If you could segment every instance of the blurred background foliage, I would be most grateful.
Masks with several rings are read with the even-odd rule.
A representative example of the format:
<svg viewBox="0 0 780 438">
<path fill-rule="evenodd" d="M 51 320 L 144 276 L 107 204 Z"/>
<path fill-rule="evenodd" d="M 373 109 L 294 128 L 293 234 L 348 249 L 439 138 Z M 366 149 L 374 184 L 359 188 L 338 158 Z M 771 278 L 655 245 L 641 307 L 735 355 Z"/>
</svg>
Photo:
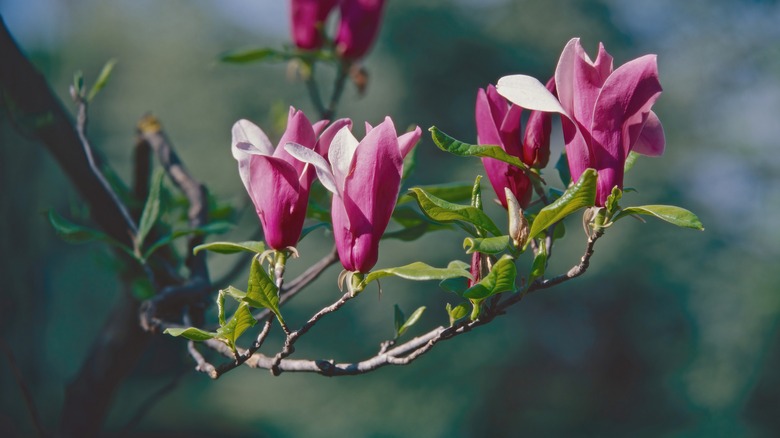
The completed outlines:
<svg viewBox="0 0 780 438">
<path fill-rule="evenodd" d="M 624 205 L 658 203 L 682 205 L 698 213 L 707 228 L 703 234 L 654 222 L 622 221 L 601 240 L 586 276 L 529 298 L 495 323 L 440 346 L 410 366 L 388 368 L 360 377 L 329 379 L 314 375 L 285 374 L 276 379 L 264 371 L 239 369 L 214 382 L 196 372 L 181 340 L 159 336 L 116 396 L 106 430 L 136 436 L 431 436 L 776 436 L 780 431 L 780 348 L 779 193 L 780 7 L 776 1 L 464 0 L 388 1 L 378 44 L 364 63 L 371 76 L 367 96 L 359 97 L 353 87 L 346 91 L 338 115 L 375 123 L 390 114 L 399 126 L 437 126 L 459 139 L 475 140 L 473 112 L 476 90 L 506 74 L 525 73 L 546 80 L 553 72 L 560 51 L 570 38 L 579 35 L 591 55 L 602 40 L 618 65 L 646 53 L 657 53 L 664 92 L 655 108 L 666 128 L 667 152 L 661 159 L 641 159 L 625 182 L 640 191 L 624 196 Z M 219 53 L 246 46 L 280 46 L 288 41 L 287 5 L 283 1 L 207 0 L 1 0 L 0 12 L 18 41 L 68 106 L 67 87 L 77 69 L 93 81 L 108 58 L 118 58 L 112 79 L 90 108 L 89 135 L 121 177 L 129 178 L 135 122 L 149 110 L 159 117 L 187 167 L 217 195 L 242 211 L 237 226 L 224 239 L 245 240 L 258 228 L 229 151 L 230 127 L 237 118 L 250 118 L 278 139 L 278 118 L 291 104 L 315 116 L 302 83 L 289 77 L 286 64 L 221 65 Z M 50 208 L 83 222 L 87 216 L 77 194 L 44 149 L 16 132 L 4 114 L 0 120 L 0 273 L 1 282 L 0 331 L 13 351 L 47 426 L 56 426 L 65 383 L 73 376 L 120 290 L 108 250 L 98 245 L 70 246 L 57 239 L 43 214 Z M 424 304 L 429 310 L 406 337 L 446 322 L 444 303 L 455 300 L 432 283 L 414 284 L 388 278 L 380 299 L 373 289 L 324 321 L 300 343 L 296 355 L 352 361 L 374 354 L 379 342 L 392 336 L 393 305 L 398 303 L 407 314 Z M 410 244 L 385 240 L 378 267 L 398 266 L 418 259 L 439 266 L 461 255 L 462 234 L 443 231 Z M 418 148 L 418 168 L 410 184 L 471 180 L 482 169 L 478 160 L 455 159 L 436 149 L 426 134 Z M 0 362 L 0 436 L 28 436 L 34 431 L 5 357 Z M 338 296 L 335 267 L 285 309 L 286 319 L 294 325 Z M 585 243 L 576 219 L 569 222 L 567 240 L 556 248 L 552 273 L 578 261 Z M 305 239 L 291 271 L 298 272 L 330 249 L 329 236 L 321 230 Z M 176 386 L 136 424 L 131 420 L 152 393 L 174 382 Z M 233 256 L 210 256 L 214 278 L 233 263 Z M 326 89 L 334 72 L 320 69 Z M 553 161 L 562 148 L 559 136 L 553 143 Z"/>
</svg>

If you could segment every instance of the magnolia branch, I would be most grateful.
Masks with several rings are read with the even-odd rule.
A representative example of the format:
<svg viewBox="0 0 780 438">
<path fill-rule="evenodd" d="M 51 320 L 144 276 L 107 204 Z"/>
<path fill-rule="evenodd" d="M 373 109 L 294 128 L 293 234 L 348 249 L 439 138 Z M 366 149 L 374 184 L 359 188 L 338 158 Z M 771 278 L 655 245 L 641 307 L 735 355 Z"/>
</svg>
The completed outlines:
<svg viewBox="0 0 780 438">
<path fill-rule="evenodd" d="M 294 343 L 307 332 L 324 316 L 337 310 L 353 297 L 349 292 L 343 295 L 339 300 L 317 312 L 302 328 L 288 335 L 282 351 L 271 357 L 258 353 L 257 341 L 250 349 L 245 350 L 239 349 L 240 364 L 235 358 L 233 351 L 223 342 L 213 339 L 203 341 L 206 346 L 228 358 L 234 360 L 219 367 L 217 371 L 203 368 L 200 361 L 197 369 L 215 379 L 242 363 L 248 367 L 272 370 L 272 374 L 278 375 L 284 372 L 311 372 L 331 377 L 338 376 L 364 374 L 388 365 L 407 365 L 433 349 L 436 344 L 442 341 L 451 339 L 468 332 L 477 327 L 490 323 L 495 317 L 505 314 L 508 308 L 518 303 L 529 293 L 554 286 L 584 274 L 588 268 L 594 249 L 595 242 L 603 235 L 603 231 L 599 230 L 589 237 L 585 251 L 579 262 L 565 273 L 547 280 L 538 280 L 530 285 L 525 292 L 517 292 L 505 299 L 501 300 L 501 295 L 494 296 L 476 320 L 462 320 L 449 327 L 440 326 L 424 334 L 392 348 L 392 342 L 382 342 L 378 354 L 362 361 L 349 363 L 337 363 L 333 360 L 317 359 L 287 359 L 294 351 Z M 305 286 L 305 273 L 291 283 L 302 282 L 301 287 Z M 328 266 L 328 256 L 315 265 Z M 262 312 L 266 316 L 270 322 L 270 314 Z M 264 339 L 266 327 L 260 335 Z"/>
</svg>

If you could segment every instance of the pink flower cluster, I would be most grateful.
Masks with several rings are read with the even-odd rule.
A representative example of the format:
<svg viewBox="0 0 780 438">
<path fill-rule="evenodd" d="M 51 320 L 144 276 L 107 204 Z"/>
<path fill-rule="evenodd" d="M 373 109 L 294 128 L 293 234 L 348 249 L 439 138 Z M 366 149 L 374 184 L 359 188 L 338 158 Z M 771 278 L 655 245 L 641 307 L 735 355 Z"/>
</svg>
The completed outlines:
<svg viewBox="0 0 780 438">
<path fill-rule="evenodd" d="M 376 127 L 366 124 L 366 135 L 360 142 L 353 136 L 351 119 L 340 119 L 326 128 L 328 121 L 322 121 L 312 124 L 301 111 L 290 108 L 287 129 L 275 149 L 261 129 L 247 120 L 240 120 L 234 124 L 232 132 L 232 152 L 238 163 L 240 176 L 255 207 L 263 229 L 267 245 L 277 250 L 295 246 L 300 236 L 305 218 L 310 187 L 315 173 L 325 188 L 333 193 L 332 206 L 333 231 L 340 259 L 344 268 L 350 271 L 366 273 L 377 263 L 379 242 L 388 224 L 397 200 L 403 171 L 403 158 L 410 152 L 421 136 L 420 127 L 398 137 L 392 120 L 388 117 Z"/>
<path fill-rule="evenodd" d="M 543 167 L 549 155 L 550 113 L 556 112 L 561 114 L 565 150 L 572 179 L 576 181 L 588 167 L 598 172 L 596 205 L 603 206 L 614 187 L 623 188 L 624 166 L 630 151 L 651 156 L 662 155 L 665 145 L 665 136 L 659 119 L 651 109 L 661 92 L 655 55 L 644 55 L 613 70 L 613 59 L 601 44 L 595 61 L 591 60 L 582 48 L 579 38 L 569 40 L 561 55 L 554 76 L 545 87 L 535 79 L 522 75 L 508 76 L 500 79 L 496 89 L 480 90 L 477 99 L 476 119 L 479 144 L 500 145 L 507 153 L 522 159 L 528 166 Z M 508 187 L 524 207 L 530 199 L 532 188 L 526 175 L 517 169 L 491 158 L 484 158 L 486 171 L 499 199 L 503 200 L 504 187 Z M 520 139 L 520 112 L 523 108 L 533 110 L 522 143 Z"/>
<path fill-rule="evenodd" d="M 291 27 L 293 41 L 298 48 L 306 50 L 312 50 L 319 49 L 324 43 L 324 29 L 326 20 L 332 11 L 338 6 L 340 13 L 340 19 L 334 42 L 337 53 L 344 59 L 356 59 L 361 58 L 367 53 L 377 36 L 383 7 L 385 0 L 291 0 Z"/>
</svg>

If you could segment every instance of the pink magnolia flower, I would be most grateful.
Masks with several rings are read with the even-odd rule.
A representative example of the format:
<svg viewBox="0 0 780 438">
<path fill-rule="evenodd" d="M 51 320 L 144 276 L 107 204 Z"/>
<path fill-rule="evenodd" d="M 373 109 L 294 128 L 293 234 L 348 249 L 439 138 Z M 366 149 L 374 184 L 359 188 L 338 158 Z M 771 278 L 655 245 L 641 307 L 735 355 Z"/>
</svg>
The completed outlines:
<svg viewBox="0 0 780 438">
<path fill-rule="evenodd" d="M 551 127 L 550 113 L 534 111 L 530 114 L 524 137 L 521 143 L 521 114 L 523 108 L 517 105 L 509 105 L 491 84 L 486 90 L 479 89 L 477 97 L 475 111 L 478 143 L 484 145 L 499 145 L 507 153 L 520 159 L 529 166 L 544 167 L 549 157 L 549 142 Z M 482 161 L 489 179 L 497 196 L 503 207 L 507 209 L 507 202 L 504 196 L 504 188 L 509 188 L 518 200 L 522 207 L 526 207 L 531 199 L 533 188 L 530 178 L 520 169 L 507 163 L 491 158 L 483 158 Z M 554 89 L 551 79 L 549 86 Z"/>
<path fill-rule="evenodd" d="M 341 0 L 340 6 L 341 16 L 335 41 L 337 51 L 341 57 L 348 59 L 357 59 L 363 57 L 368 51 L 377 37 L 383 8 L 385 0 Z"/>
<path fill-rule="evenodd" d="M 328 16 L 339 0 L 291 0 L 290 4 L 291 10 L 291 27 L 293 42 L 299 48 L 307 50 L 312 50 L 320 48 L 323 43 L 323 27 Z"/>
<path fill-rule="evenodd" d="M 403 158 L 410 152 L 421 136 L 421 131 L 419 127 L 398 137 L 392 120 L 387 116 L 383 122 L 374 128 L 367 124 L 367 132 L 362 141 L 358 141 L 347 127 L 342 127 L 332 140 L 328 154 L 328 161 L 316 153 L 300 145 L 288 143 L 285 147 L 290 154 L 302 161 L 313 165 L 323 186 L 333 193 L 332 208 L 333 231 L 340 260 L 344 268 L 349 271 L 367 273 L 377 263 L 379 241 L 388 224 L 397 200 L 403 169 Z"/>
<path fill-rule="evenodd" d="M 624 167 L 627 156 L 632 151 L 646 155 L 657 156 L 662 154 L 665 146 L 663 129 L 658 118 L 651 109 L 661 92 L 655 55 L 646 55 L 628 62 L 613 70 L 612 59 L 601 43 L 596 60 L 592 61 L 581 46 L 579 38 L 569 41 L 562 53 L 555 74 L 555 83 L 558 96 L 557 100 L 534 79 L 520 75 L 504 77 L 498 83 L 499 93 L 516 104 L 546 111 L 558 112 L 564 115 L 562 119 L 566 152 L 572 179 L 577 180 L 586 168 L 595 168 L 598 173 L 596 205 L 603 206 L 613 187 L 623 188 Z"/>
<path fill-rule="evenodd" d="M 232 153 L 238 164 L 240 177 L 256 209 L 268 246 L 277 250 L 295 246 L 300 236 L 305 218 L 310 186 L 315 173 L 299 161 L 294 159 L 283 147 L 274 148 L 265 133 L 251 121 L 241 119 L 234 124 L 232 130 Z M 294 142 L 318 154 L 326 154 L 332 138 L 340 128 L 352 125 L 348 119 L 340 119 L 326 129 L 328 121 L 323 120 L 312 125 L 302 111 L 296 111 L 292 106 L 289 112 L 287 128 L 278 145 Z"/>
</svg>

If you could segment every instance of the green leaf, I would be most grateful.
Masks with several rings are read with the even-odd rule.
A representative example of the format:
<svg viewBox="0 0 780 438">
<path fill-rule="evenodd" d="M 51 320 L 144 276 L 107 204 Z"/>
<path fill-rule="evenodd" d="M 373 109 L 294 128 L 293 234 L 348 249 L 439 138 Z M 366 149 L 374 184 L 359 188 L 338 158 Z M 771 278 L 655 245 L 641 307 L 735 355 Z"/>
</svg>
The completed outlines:
<svg viewBox="0 0 780 438">
<path fill-rule="evenodd" d="M 145 239 L 157 220 L 160 214 L 160 195 L 164 171 L 163 169 L 158 169 L 153 176 L 148 197 L 139 222 L 138 231 L 135 237 L 134 242 L 137 249 L 141 248 Z"/>
<path fill-rule="evenodd" d="M 214 338 L 219 336 L 219 333 L 209 332 L 196 328 L 190 327 L 188 328 L 168 328 L 163 332 L 166 334 L 177 337 L 181 336 L 194 341 L 203 341 Z"/>
<path fill-rule="evenodd" d="M 605 206 L 609 215 L 613 214 L 618 208 L 618 203 L 622 197 L 622 192 L 616 185 L 612 190 L 605 203 Z"/>
<path fill-rule="evenodd" d="M 513 291 L 515 288 L 515 281 L 517 273 L 514 259 L 510 256 L 506 255 L 495 264 L 490 272 L 479 282 L 464 292 L 463 297 L 476 300 L 482 300 L 502 292 Z"/>
<path fill-rule="evenodd" d="M 220 62 L 239 64 L 243 64 L 262 61 L 286 61 L 293 58 L 295 55 L 291 53 L 280 51 L 270 48 L 252 48 L 248 49 L 239 49 L 223 53 L 220 57 Z"/>
<path fill-rule="evenodd" d="M 467 254 L 471 254 L 477 252 L 488 254 L 498 254 L 508 249 L 512 241 L 510 236 L 504 234 L 504 236 L 481 238 L 466 237 L 464 241 L 463 246 Z"/>
<path fill-rule="evenodd" d="M 403 321 L 403 314 L 400 310 L 397 305 L 395 306 L 396 312 L 396 338 L 401 336 L 412 326 L 419 320 L 426 308 L 425 306 L 420 307 L 414 311 L 410 317 L 402 322 L 402 324 L 398 327 L 398 316 L 400 311 L 400 316 Z"/>
<path fill-rule="evenodd" d="M 468 269 L 463 266 L 462 262 L 450 262 L 447 268 L 435 268 L 421 262 L 415 262 L 401 267 L 389 268 L 373 271 L 366 275 L 361 283 L 364 286 L 371 282 L 387 276 L 395 276 L 409 280 L 417 281 L 436 280 L 441 280 L 458 277 L 470 278 L 471 276 Z"/>
<path fill-rule="evenodd" d="M 447 303 L 445 308 L 449 316 L 450 326 L 454 325 L 455 322 L 469 314 L 469 303 L 464 302 L 454 307 Z"/>
<path fill-rule="evenodd" d="M 634 151 L 630 151 L 626 159 L 624 166 L 624 173 L 628 173 L 632 168 L 636 162 L 640 155 L 636 152 Z"/>
<path fill-rule="evenodd" d="M 453 203 L 466 201 L 471 199 L 473 187 L 472 183 L 455 182 L 457 183 L 448 183 L 436 185 L 422 186 L 418 187 L 432 195 Z M 399 197 L 397 205 L 401 205 L 415 200 L 415 198 L 409 194 L 405 193 Z"/>
<path fill-rule="evenodd" d="M 104 88 L 108 81 L 115 65 L 116 65 L 117 61 L 116 59 L 109 59 L 103 67 L 95 83 L 90 90 L 87 97 L 87 101 L 90 101 Z"/>
<path fill-rule="evenodd" d="M 259 241 L 229 242 L 222 241 L 220 242 L 213 242 L 199 245 L 193 248 L 193 255 L 203 250 L 206 250 L 222 254 L 232 254 L 240 252 L 261 253 L 265 251 L 265 246 L 263 242 Z"/>
<path fill-rule="evenodd" d="M 266 308 L 273 312 L 281 322 L 283 320 L 280 313 L 279 304 L 278 288 L 277 287 L 263 268 L 257 257 L 253 257 L 251 266 L 247 294 L 242 300 L 255 308 Z"/>
<path fill-rule="evenodd" d="M 232 317 L 226 324 L 217 329 L 217 335 L 221 338 L 226 340 L 228 344 L 235 353 L 236 350 L 236 342 L 241 335 L 248 329 L 256 324 L 256 321 L 246 303 L 241 303 Z"/>
<path fill-rule="evenodd" d="M 445 291 L 454 293 L 462 297 L 464 292 L 468 287 L 467 279 L 461 278 L 452 278 L 450 279 L 446 279 L 440 282 L 439 287 Z"/>
<path fill-rule="evenodd" d="M 507 154 L 500 146 L 492 145 L 476 145 L 464 143 L 451 137 L 434 126 L 428 129 L 431 133 L 434 142 L 440 149 L 458 156 L 467 157 L 472 156 L 493 158 L 510 164 L 521 169 L 525 170 L 527 175 L 534 177 L 538 179 L 538 175 L 530 171 L 529 167 L 517 157 Z"/>
<path fill-rule="evenodd" d="M 476 208 L 482 210 L 482 203 L 481 186 L 480 184 L 482 177 L 481 175 L 477 175 L 474 183 L 472 188 L 471 199 L 471 206 Z"/>
<path fill-rule="evenodd" d="M 562 181 L 564 186 L 568 187 L 572 181 L 566 153 L 564 149 L 556 163 L 555 168 L 559 173 L 560 178 Z"/>
<path fill-rule="evenodd" d="M 403 312 L 397 304 L 394 307 L 394 320 L 395 336 L 397 339 L 400 335 L 399 332 L 405 320 L 405 316 Z"/>
<path fill-rule="evenodd" d="M 410 190 L 424 213 L 433 220 L 446 223 L 459 221 L 468 223 L 497 236 L 501 235 L 502 233 L 489 217 L 480 209 L 470 206 L 465 206 L 449 202 L 434 196 L 420 188 L 412 188 Z"/>
<path fill-rule="evenodd" d="M 303 240 L 308 234 L 315 230 L 319 228 L 330 228 L 331 224 L 327 222 L 320 222 L 318 223 L 310 226 L 303 229 L 299 238 L 299 242 Z"/>
<path fill-rule="evenodd" d="M 98 240 L 103 241 L 112 240 L 109 236 L 102 232 L 91 228 L 79 225 L 69 221 L 53 210 L 49 210 L 48 219 L 58 235 L 64 240 L 70 243 L 85 243 L 91 241 Z"/>
<path fill-rule="evenodd" d="M 130 256 L 135 258 L 133 251 L 125 245 L 99 230 L 94 229 L 76 224 L 66 219 L 53 210 L 49 210 L 48 219 L 55 231 L 61 238 L 67 242 L 76 244 L 85 243 L 92 241 L 101 241 L 117 248 L 123 251 Z"/>
<path fill-rule="evenodd" d="M 233 224 L 221 221 L 219 222 L 213 222 L 198 228 L 193 229 L 177 230 L 168 235 L 162 237 L 152 244 L 146 251 L 143 256 L 144 259 L 148 259 L 154 252 L 178 239 L 178 238 L 190 235 L 211 234 L 220 234 L 226 232 L 233 227 Z M 204 245 L 199 245 L 197 248 Z"/>
<path fill-rule="evenodd" d="M 581 176 L 576 184 L 567 189 L 562 196 L 551 204 L 541 209 L 533 221 L 528 241 L 529 241 L 551 225 L 582 208 L 593 206 L 595 204 L 597 172 L 593 169 L 587 169 Z"/>
<path fill-rule="evenodd" d="M 547 262 L 547 255 L 545 243 L 541 242 L 539 246 L 540 250 L 535 257 L 533 261 L 531 271 L 527 285 L 529 286 L 538 278 L 542 278 L 545 273 Z"/>
<path fill-rule="evenodd" d="M 680 227 L 684 227 L 699 230 L 704 230 L 703 225 L 697 216 L 690 211 L 680 207 L 667 205 L 646 205 L 642 206 L 628 207 L 620 212 L 612 221 L 616 221 L 624 217 L 635 214 L 640 215 L 651 215 Z"/>
</svg>

